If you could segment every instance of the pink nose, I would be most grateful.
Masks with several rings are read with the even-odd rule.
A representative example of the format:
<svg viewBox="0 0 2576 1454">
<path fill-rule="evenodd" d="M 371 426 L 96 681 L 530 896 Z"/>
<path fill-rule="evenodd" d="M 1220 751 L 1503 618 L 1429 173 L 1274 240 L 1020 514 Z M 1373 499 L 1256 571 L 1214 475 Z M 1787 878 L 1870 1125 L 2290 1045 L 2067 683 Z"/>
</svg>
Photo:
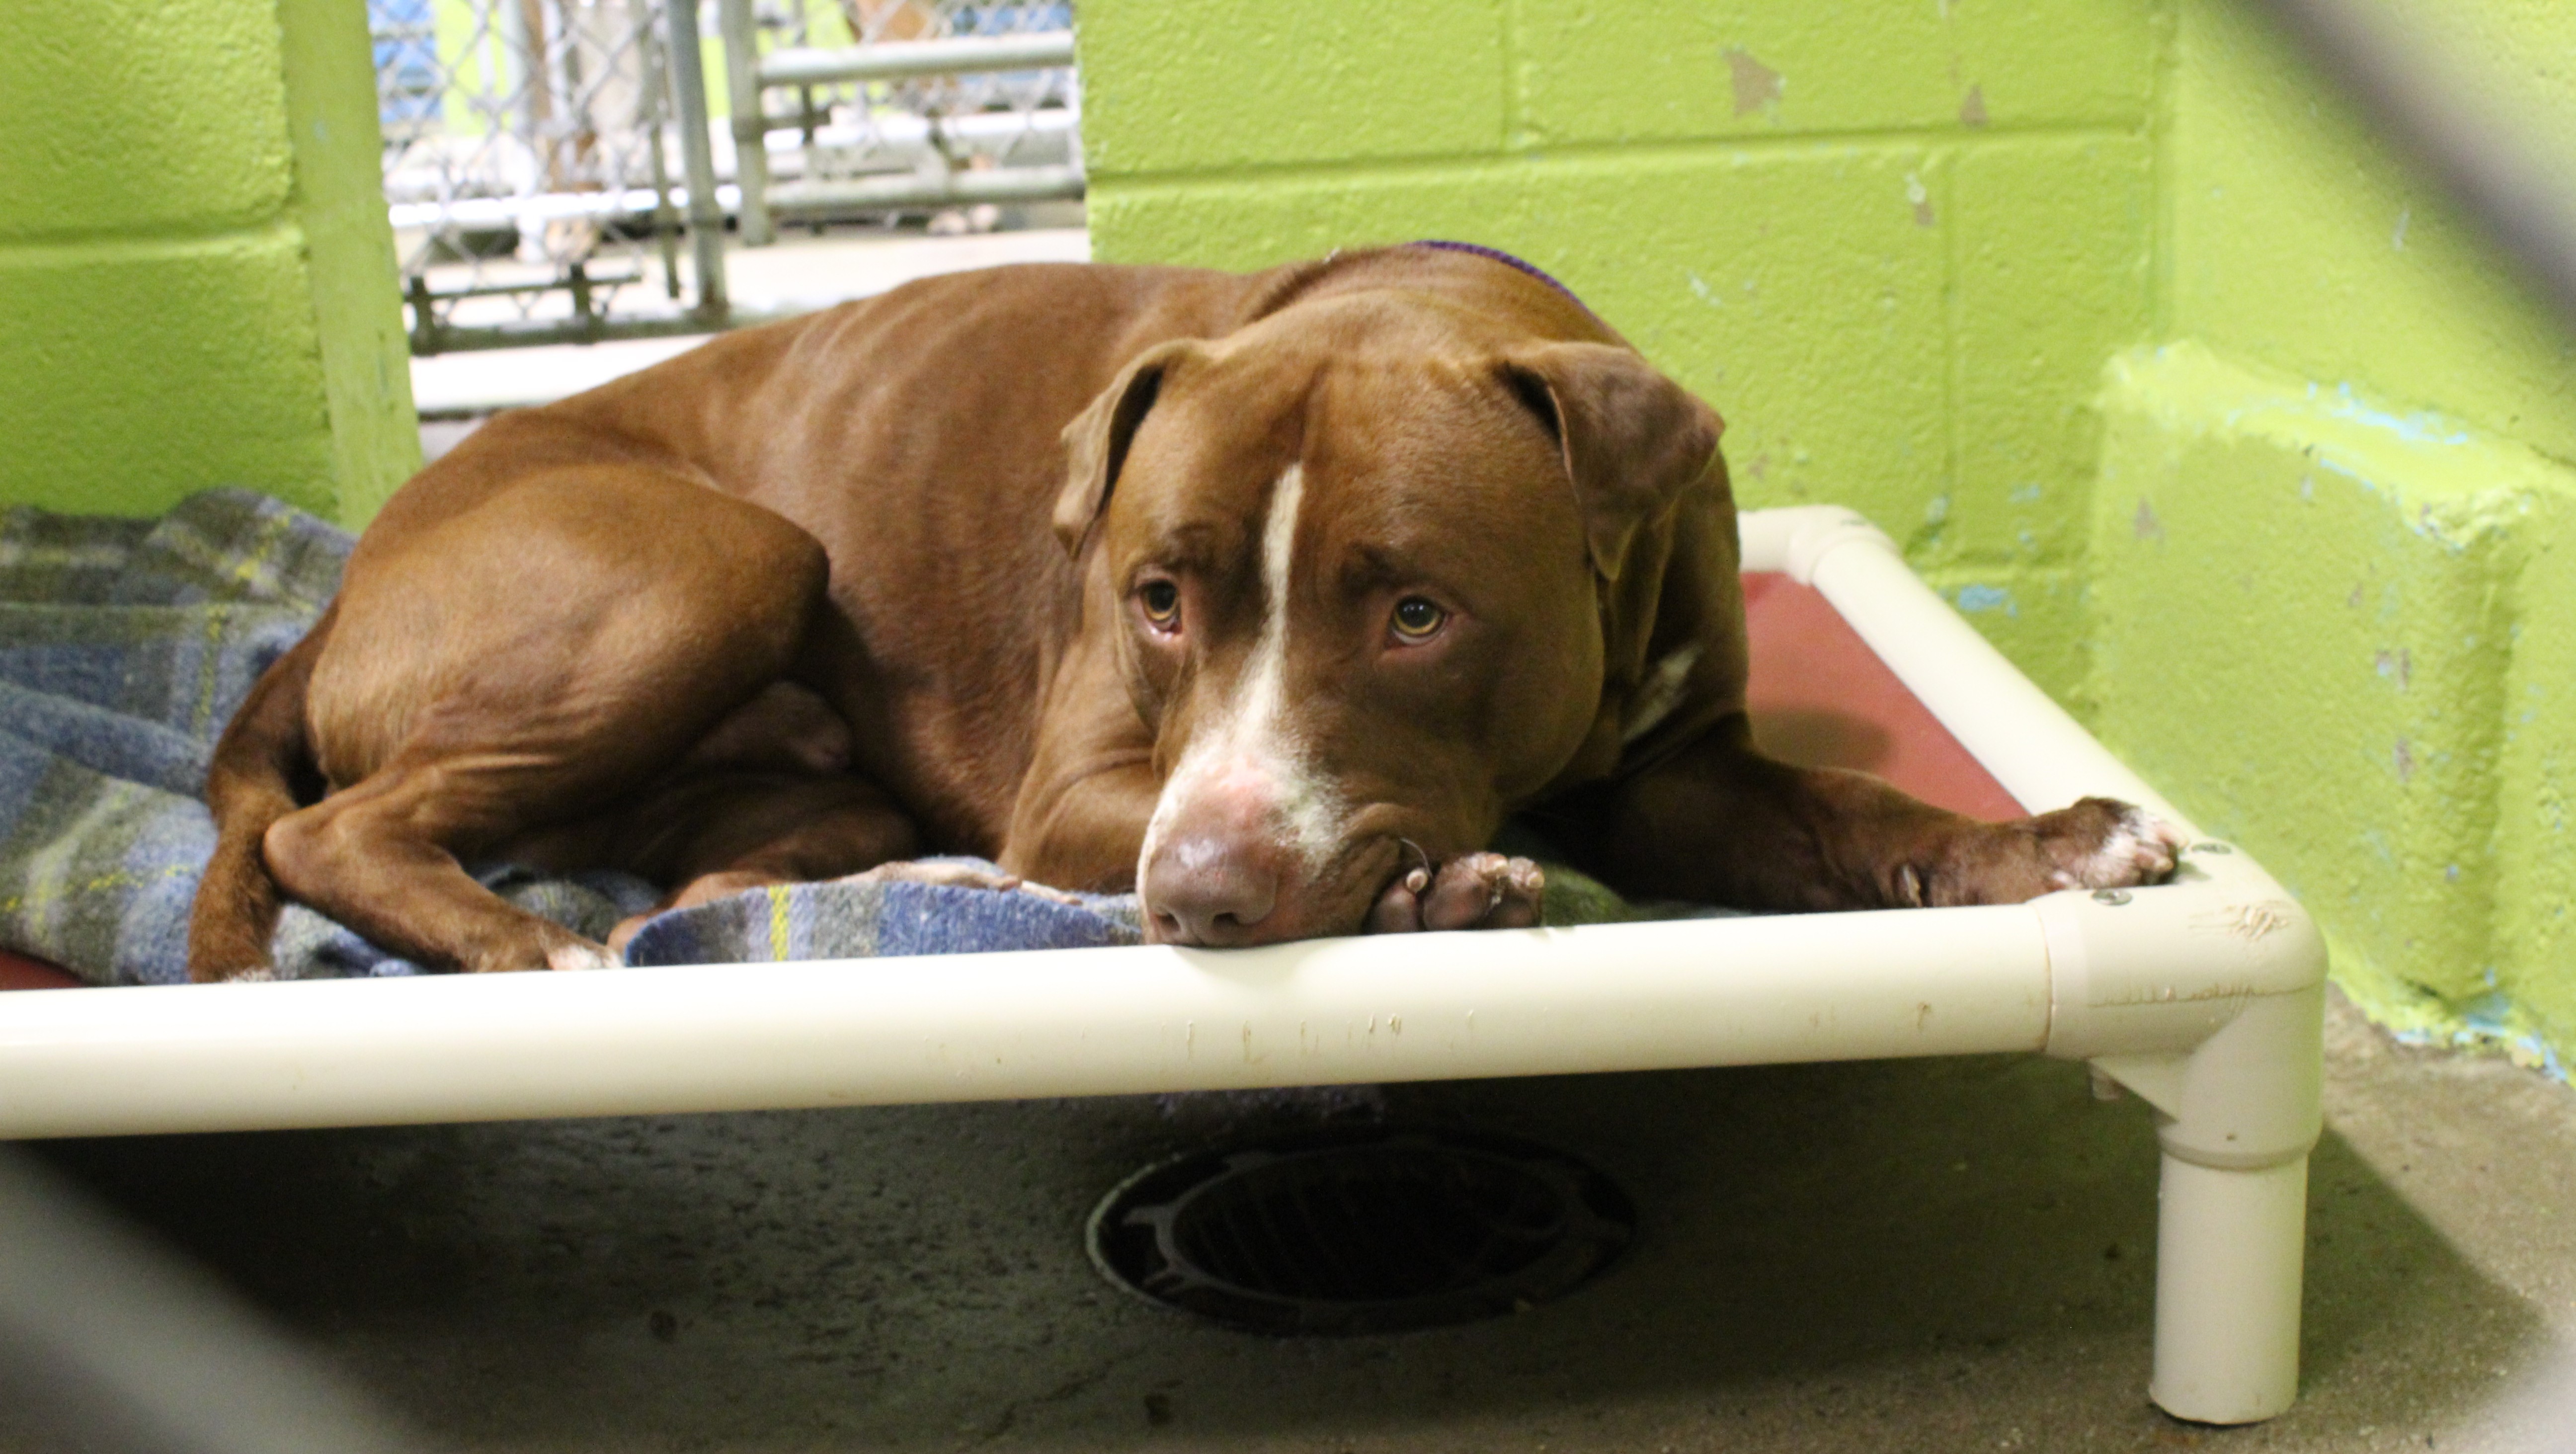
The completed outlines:
<svg viewBox="0 0 2576 1454">
<path fill-rule="evenodd" d="M 1262 795 L 1221 790 L 1186 804 L 1159 840 L 1140 877 L 1140 893 L 1150 922 L 1150 937 L 1161 942 L 1222 946 L 1257 943 L 1278 937 L 1269 923 L 1278 904 L 1283 880 L 1281 850 Z"/>
<path fill-rule="evenodd" d="M 1154 924 L 1154 938 L 1163 942 L 1223 946 L 1261 942 L 1262 926 L 1276 906 L 1280 876 L 1264 855 L 1234 850 L 1205 839 L 1178 839 L 1159 849 L 1149 873 L 1144 902 Z"/>
</svg>

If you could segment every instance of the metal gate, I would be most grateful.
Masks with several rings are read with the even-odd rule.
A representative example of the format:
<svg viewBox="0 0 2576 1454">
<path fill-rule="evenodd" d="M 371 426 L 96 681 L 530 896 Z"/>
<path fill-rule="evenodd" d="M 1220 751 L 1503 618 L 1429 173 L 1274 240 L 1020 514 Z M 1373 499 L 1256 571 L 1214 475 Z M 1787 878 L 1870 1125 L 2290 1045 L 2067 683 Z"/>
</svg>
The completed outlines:
<svg viewBox="0 0 2576 1454">
<path fill-rule="evenodd" d="M 741 235 L 749 246 L 769 242 L 779 215 L 812 220 L 908 210 L 951 209 L 945 220 L 965 227 L 990 226 L 990 212 L 1011 203 L 1083 196 L 1071 6 L 1066 0 L 764 0 L 720 0 L 734 149 L 739 157 Z"/>
<path fill-rule="evenodd" d="M 769 242 L 777 215 L 820 223 L 925 215 L 960 230 L 993 224 L 993 209 L 1028 200 L 1082 195 L 1069 5 L 1060 0 L 1002 4 L 955 0 L 368 0 L 384 139 L 384 179 L 413 353 L 704 331 L 746 321 L 726 305 L 721 232 L 737 216 L 745 244 Z M 723 24 L 725 62 L 711 69 L 700 62 L 701 6 Z M 708 125 L 719 103 L 732 125 Z"/>
</svg>

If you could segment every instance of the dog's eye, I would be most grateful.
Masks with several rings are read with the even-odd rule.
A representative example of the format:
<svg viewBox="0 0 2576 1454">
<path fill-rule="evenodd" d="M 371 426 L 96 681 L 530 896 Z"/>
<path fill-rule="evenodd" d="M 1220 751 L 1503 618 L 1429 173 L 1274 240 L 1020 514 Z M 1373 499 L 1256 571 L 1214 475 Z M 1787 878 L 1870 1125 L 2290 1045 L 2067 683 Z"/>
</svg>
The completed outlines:
<svg viewBox="0 0 2576 1454">
<path fill-rule="evenodd" d="M 1170 630 L 1177 625 L 1180 605 L 1180 594 L 1174 581 L 1157 579 L 1144 584 L 1139 591 L 1139 598 L 1148 620 L 1159 629 Z"/>
<path fill-rule="evenodd" d="M 1447 612 L 1427 598 L 1412 596 L 1398 601 L 1393 614 L 1393 628 L 1399 639 L 1410 642 L 1420 642 L 1428 639 L 1437 632 L 1447 619 Z"/>
</svg>

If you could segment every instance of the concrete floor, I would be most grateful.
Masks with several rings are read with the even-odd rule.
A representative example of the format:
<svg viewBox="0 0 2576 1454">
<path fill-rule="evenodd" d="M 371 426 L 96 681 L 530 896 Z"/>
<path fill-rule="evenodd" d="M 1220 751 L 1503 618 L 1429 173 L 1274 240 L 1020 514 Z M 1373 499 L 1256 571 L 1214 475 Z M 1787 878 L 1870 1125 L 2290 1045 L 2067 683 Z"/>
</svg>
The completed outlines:
<svg viewBox="0 0 2576 1454">
<path fill-rule="evenodd" d="M 2287 1417 L 2240 1431 L 2180 1425 L 2147 1405 L 2155 1160 L 2145 1107 L 2093 1102 L 2080 1065 L 2002 1058 L 1459 1083 L 1258 1098 L 1130 1099 L 62 1143 L 47 1158 L 207 1264 L 437 1445 L 474 1450 L 1212 1449 L 1278 1451 L 1703 1450 L 2560 1450 L 2576 1448 L 2576 1211 L 2576 1093 L 2504 1063 L 2396 1046 L 2338 1002 L 2329 1032 L 2328 1130 L 2313 1163 L 2305 1393 Z M 1640 1204 L 1642 1234 L 1626 1259 L 1590 1288 L 1512 1319 L 1406 1336 L 1281 1342 L 1204 1327 L 1110 1289 L 1085 1261 L 1080 1228 L 1095 1199 L 1143 1161 L 1243 1127 L 1375 1115 L 1510 1131 L 1573 1149 L 1615 1176 Z"/>
</svg>

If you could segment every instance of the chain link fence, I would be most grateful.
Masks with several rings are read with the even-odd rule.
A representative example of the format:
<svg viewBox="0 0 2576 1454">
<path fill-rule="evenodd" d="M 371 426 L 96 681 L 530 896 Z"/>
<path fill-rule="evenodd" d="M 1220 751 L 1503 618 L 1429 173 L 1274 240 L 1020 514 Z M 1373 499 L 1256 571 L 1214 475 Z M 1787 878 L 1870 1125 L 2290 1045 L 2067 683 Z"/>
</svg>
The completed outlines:
<svg viewBox="0 0 2576 1454">
<path fill-rule="evenodd" d="M 368 0 L 384 139 L 383 173 L 414 353 L 696 330 L 724 324 L 721 250 L 703 239 L 684 262 L 694 210 L 700 233 L 734 220 L 745 243 L 767 243 L 780 215 L 814 226 L 926 224 L 934 231 L 986 230 L 1009 221 L 1005 209 L 1034 199 L 1079 197 L 1078 92 L 1071 63 L 1071 6 L 1061 0 L 998 4 L 956 0 Z M 725 43 L 722 63 L 697 64 L 697 35 L 714 18 Z M 694 200 L 686 184 L 697 138 L 712 197 Z M 730 116 L 731 126 L 709 126 L 711 110 Z"/>
<path fill-rule="evenodd" d="M 589 336 L 616 310 L 678 314 L 683 278 L 670 50 L 659 0 L 369 0 L 384 139 L 383 176 L 415 352 L 430 353 L 493 329 L 532 339 Z"/>
</svg>

